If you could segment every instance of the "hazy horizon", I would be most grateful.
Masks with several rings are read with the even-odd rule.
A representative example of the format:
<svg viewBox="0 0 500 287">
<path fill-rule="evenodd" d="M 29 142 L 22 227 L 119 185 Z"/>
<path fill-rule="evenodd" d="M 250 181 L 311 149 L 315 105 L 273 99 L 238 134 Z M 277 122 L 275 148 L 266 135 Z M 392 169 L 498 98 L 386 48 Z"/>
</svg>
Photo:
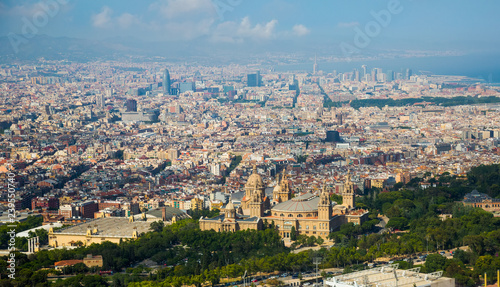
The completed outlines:
<svg viewBox="0 0 500 287">
<path fill-rule="evenodd" d="M 407 0 L 367 1 L 316 1 L 312 2 L 275 0 L 162 0 L 143 2 L 116 0 L 103 2 L 58 0 L 20 1 L 7 0 L 0 3 L 0 35 L 1 39 L 0 58 L 2 63 L 20 59 L 35 59 L 39 58 L 79 60 L 111 59 L 122 56 L 162 57 L 167 60 L 192 61 L 203 59 L 217 63 L 254 63 L 256 59 L 274 61 L 275 67 L 308 65 L 317 54 L 320 68 L 330 73 L 335 66 L 352 68 L 363 64 L 398 69 L 428 70 L 435 73 L 460 74 L 500 81 L 496 66 L 500 61 L 500 30 L 500 18 L 496 17 L 500 2 L 473 3 L 466 1 L 415 1 Z M 285 60 L 294 56 L 293 63 Z"/>
</svg>

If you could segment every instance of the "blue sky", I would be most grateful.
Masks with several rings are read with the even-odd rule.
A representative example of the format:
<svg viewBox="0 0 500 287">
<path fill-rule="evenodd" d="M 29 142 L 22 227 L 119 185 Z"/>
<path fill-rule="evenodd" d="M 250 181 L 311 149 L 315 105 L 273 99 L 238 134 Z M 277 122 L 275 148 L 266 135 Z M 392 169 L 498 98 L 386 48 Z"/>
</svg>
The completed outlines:
<svg viewBox="0 0 500 287">
<path fill-rule="evenodd" d="M 370 36 L 368 49 L 389 49 L 473 52 L 496 52 L 500 43 L 500 17 L 496 16 L 500 8 L 500 1 L 480 1 L 444 0 L 440 1 L 422 0 L 316 0 L 312 1 L 282 0 L 161 0 L 151 1 L 117 0 L 100 1 L 94 0 L 49 0 L 35 1 L 1 0 L 0 5 L 0 35 L 5 36 L 11 33 L 22 33 L 27 21 L 34 24 L 38 15 L 37 34 L 93 39 L 119 38 L 152 42 L 169 42 L 218 45 L 242 45 L 259 43 L 263 45 L 291 45 L 315 47 L 334 45 L 344 42 L 355 47 L 356 31 L 366 31 L 368 24 L 376 20 L 373 14 L 388 9 L 388 5 L 397 5 L 402 12 L 391 15 L 390 21 Z M 51 4 L 57 12 L 48 15 L 43 9 L 44 4 Z"/>
</svg>

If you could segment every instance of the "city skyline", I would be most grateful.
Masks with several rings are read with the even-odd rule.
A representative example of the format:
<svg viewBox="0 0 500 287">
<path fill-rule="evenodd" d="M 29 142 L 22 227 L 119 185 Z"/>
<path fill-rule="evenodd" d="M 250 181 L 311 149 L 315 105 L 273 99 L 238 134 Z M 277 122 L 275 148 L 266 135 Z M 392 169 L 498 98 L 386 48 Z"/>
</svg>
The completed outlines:
<svg viewBox="0 0 500 287">
<path fill-rule="evenodd" d="M 316 54 L 320 70 L 323 62 L 354 66 L 370 62 L 381 67 L 380 62 L 394 62 L 404 66 L 416 66 L 420 70 L 436 70 L 435 73 L 446 73 L 442 66 L 468 76 L 481 76 L 486 79 L 492 73 L 495 83 L 498 72 L 495 64 L 500 58 L 498 48 L 500 36 L 497 28 L 500 21 L 494 14 L 500 6 L 499 2 L 487 2 L 480 5 L 463 1 L 444 1 L 440 2 L 391 0 L 381 2 L 361 1 L 356 3 L 336 1 L 303 2 L 299 1 L 281 1 L 175 0 L 154 1 L 146 4 L 127 1 L 90 2 L 57 0 L 37 1 L 5 1 L 0 4 L 0 41 L 3 46 L 0 50 L 0 61 L 6 63 L 14 59 L 34 59 L 45 57 L 60 59 L 77 57 L 106 59 L 120 55 L 159 56 L 174 60 L 195 62 L 204 59 L 221 62 L 246 62 L 255 57 L 271 61 L 278 56 L 278 64 L 288 64 L 284 57 L 295 57 L 294 63 L 312 63 Z"/>
</svg>

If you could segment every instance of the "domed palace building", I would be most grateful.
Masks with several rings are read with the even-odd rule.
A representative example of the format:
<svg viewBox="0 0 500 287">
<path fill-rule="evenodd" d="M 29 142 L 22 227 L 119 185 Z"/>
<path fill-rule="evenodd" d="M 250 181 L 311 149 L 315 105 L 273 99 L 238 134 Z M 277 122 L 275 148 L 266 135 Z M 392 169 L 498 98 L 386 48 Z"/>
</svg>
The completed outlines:
<svg viewBox="0 0 500 287">
<path fill-rule="evenodd" d="M 308 192 L 293 198 L 288 179 L 285 171 L 273 190 L 272 199 L 266 196 L 264 182 L 255 167 L 245 186 L 245 194 L 239 207 L 235 207 L 231 201 L 221 210 L 221 214 L 213 218 L 201 218 L 199 222 L 201 230 L 232 231 L 250 229 L 261 230 L 265 221 L 269 224 L 274 223 L 281 236 L 289 239 L 293 228 L 298 235 L 303 234 L 309 236 L 321 237 L 327 239 L 329 233 L 339 229 L 342 224 L 349 222 L 360 224 L 367 220 L 368 212 L 360 209 L 355 210 L 355 193 L 354 184 L 348 175 L 344 184 L 343 195 L 343 205 L 338 205 L 330 200 L 330 195 L 325 186 L 319 196 Z"/>
</svg>

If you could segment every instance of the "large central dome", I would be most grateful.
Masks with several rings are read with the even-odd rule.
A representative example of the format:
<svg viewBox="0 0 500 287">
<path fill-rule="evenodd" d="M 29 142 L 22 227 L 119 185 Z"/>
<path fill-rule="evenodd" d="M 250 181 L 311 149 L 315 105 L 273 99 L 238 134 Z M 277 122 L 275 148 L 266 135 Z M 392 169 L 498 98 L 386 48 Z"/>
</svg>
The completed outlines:
<svg viewBox="0 0 500 287">
<path fill-rule="evenodd" d="M 254 166 L 253 171 L 253 172 L 249 177 L 246 186 L 245 186 L 246 188 L 259 189 L 264 187 L 264 184 L 261 176 L 257 173 L 256 166 Z"/>
</svg>

